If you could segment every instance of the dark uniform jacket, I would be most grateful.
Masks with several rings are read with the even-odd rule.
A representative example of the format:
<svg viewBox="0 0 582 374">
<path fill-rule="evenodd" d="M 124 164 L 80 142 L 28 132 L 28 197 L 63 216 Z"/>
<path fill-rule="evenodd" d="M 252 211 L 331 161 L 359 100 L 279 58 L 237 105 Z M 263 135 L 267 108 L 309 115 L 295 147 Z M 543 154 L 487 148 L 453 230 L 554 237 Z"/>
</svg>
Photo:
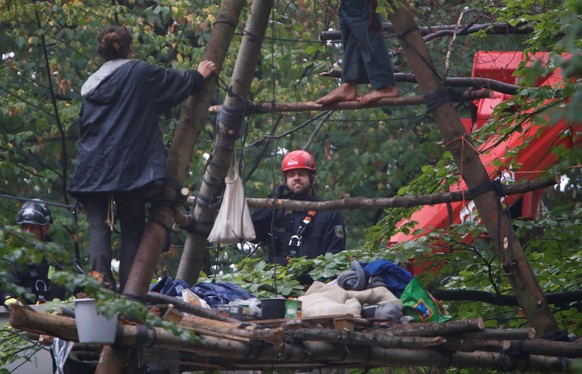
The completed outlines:
<svg viewBox="0 0 582 374">
<path fill-rule="evenodd" d="M 344 220 L 341 211 L 318 211 L 302 236 L 302 242 L 297 251 L 289 245 L 291 237 L 296 234 L 308 211 L 294 211 L 286 209 L 278 209 L 274 211 L 268 207 L 254 211 L 252 217 L 256 235 L 256 241 L 269 246 L 269 262 L 285 265 L 288 257 L 301 257 L 314 258 L 327 252 L 336 253 L 345 249 L 345 234 Z M 293 196 L 278 196 L 280 197 L 293 199 Z M 314 196 L 310 199 L 317 200 Z"/>
<path fill-rule="evenodd" d="M 165 176 L 165 150 L 159 123 L 159 115 L 182 101 L 202 86 L 203 76 L 196 70 L 180 71 L 164 69 L 142 61 L 127 59 L 107 61 L 82 87 L 83 104 L 80 115 L 80 130 L 76 166 L 69 189 L 70 193 L 96 192 L 133 191 Z"/>
<path fill-rule="evenodd" d="M 49 279 L 49 265 L 45 263 L 39 264 L 34 264 L 30 263 L 25 265 L 18 265 L 14 264 L 12 270 L 8 273 L 6 281 L 25 288 L 27 292 L 31 293 L 33 297 L 25 300 L 30 304 L 34 304 L 38 301 L 42 302 L 57 299 L 63 300 L 67 297 L 65 289 L 58 285 L 53 285 Z M 0 301 L 2 305 L 7 297 L 15 297 L 15 294 L 7 290 L 0 290 Z"/>
</svg>

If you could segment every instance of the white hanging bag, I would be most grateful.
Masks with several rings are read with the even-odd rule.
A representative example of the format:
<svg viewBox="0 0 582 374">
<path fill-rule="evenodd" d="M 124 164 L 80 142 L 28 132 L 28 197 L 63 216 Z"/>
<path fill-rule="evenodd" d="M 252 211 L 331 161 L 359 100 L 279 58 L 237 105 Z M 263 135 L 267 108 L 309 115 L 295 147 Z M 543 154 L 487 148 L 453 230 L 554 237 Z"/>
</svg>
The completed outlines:
<svg viewBox="0 0 582 374">
<path fill-rule="evenodd" d="M 256 235 L 244 193 L 244 186 L 242 180 L 239 175 L 239 165 L 234 154 L 233 154 L 233 159 L 226 176 L 225 181 L 226 186 L 219 211 L 212 229 L 208 237 L 208 241 L 214 243 L 239 243 L 242 241 L 251 241 L 255 239 Z"/>
</svg>

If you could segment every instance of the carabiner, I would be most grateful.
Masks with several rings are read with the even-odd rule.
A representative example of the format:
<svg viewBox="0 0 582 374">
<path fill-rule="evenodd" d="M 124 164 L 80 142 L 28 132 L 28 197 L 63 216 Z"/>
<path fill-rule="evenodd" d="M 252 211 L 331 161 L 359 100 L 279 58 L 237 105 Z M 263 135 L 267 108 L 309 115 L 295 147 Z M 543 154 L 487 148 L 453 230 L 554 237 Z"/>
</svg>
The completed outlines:
<svg viewBox="0 0 582 374">
<path fill-rule="evenodd" d="M 299 247 L 301 246 L 301 242 L 302 236 L 300 235 L 294 235 L 290 238 L 289 245 L 291 247 Z"/>
</svg>

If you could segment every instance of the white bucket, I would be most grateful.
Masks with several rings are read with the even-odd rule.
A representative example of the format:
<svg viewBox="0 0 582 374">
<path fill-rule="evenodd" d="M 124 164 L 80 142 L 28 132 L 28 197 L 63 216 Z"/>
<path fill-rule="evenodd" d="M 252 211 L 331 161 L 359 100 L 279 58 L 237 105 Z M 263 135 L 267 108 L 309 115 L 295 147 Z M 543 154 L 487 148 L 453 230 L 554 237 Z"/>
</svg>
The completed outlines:
<svg viewBox="0 0 582 374">
<path fill-rule="evenodd" d="M 115 338 L 117 322 L 117 315 L 109 319 L 97 313 L 97 300 L 90 298 L 83 299 L 74 299 L 75 311 L 75 317 L 79 342 L 82 343 L 91 343 L 110 344 L 114 342 Z"/>
</svg>

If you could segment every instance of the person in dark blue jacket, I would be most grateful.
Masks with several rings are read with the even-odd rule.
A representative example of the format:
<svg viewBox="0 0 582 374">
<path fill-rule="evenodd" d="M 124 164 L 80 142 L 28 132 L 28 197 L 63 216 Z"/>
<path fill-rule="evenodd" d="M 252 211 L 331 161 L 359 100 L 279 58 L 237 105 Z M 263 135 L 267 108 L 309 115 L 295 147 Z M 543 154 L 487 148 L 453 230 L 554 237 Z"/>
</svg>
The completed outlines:
<svg viewBox="0 0 582 374">
<path fill-rule="evenodd" d="M 396 86 L 390 57 L 384 41 L 381 20 L 376 12 L 377 0 L 341 0 L 339 11 L 340 30 L 342 39 L 343 50 L 341 83 L 339 87 L 316 101 L 317 104 L 327 105 L 341 101 L 357 100 L 364 104 L 369 104 L 385 98 L 399 97 L 400 91 Z M 357 85 L 362 83 L 370 83 L 373 90 L 362 96 L 358 96 Z"/>
<path fill-rule="evenodd" d="M 262 208 L 253 212 L 252 217 L 256 235 L 256 242 L 269 246 L 268 262 L 285 265 L 290 257 L 301 257 L 314 258 L 327 252 L 336 253 L 345 249 L 345 228 L 343 216 L 341 211 L 327 211 L 304 210 L 296 211 L 288 209 L 280 209 Z M 275 192 L 276 198 L 299 200 L 318 201 L 313 186 L 316 174 L 316 165 L 313 156 L 305 151 L 297 150 L 288 153 L 283 159 L 281 170 L 285 178 L 285 184 L 280 185 Z"/>
<path fill-rule="evenodd" d="M 8 306 L 19 302 L 17 297 L 25 297 L 24 301 L 28 304 L 32 304 L 43 303 L 55 299 L 63 300 L 68 296 L 64 287 L 51 283 L 51 273 L 55 270 L 59 270 L 60 266 L 54 266 L 45 260 L 38 262 L 18 263 L 14 259 L 4 258 L 3 260 L 11 263 L 11 269 L 7 274 L 4 280 L 8 283 L 23 287 L 26 291 L 26 294 L 18 295 L 7 289 L 0 289 L 0 305 Z M 32 199 L 24 203 L 17 214 L 17 224 L 20 225 L 22 231 L 33 234 L 39 240 L 45 242 L 51 242 L 48 232 L 53 222 L 53 219 L 51 211 L 45 202 L 39 199 Z"/>
<path fill-rule="evenodd" d="M 90 251 L 91 271 L 102 274 L 105 285 L 112 289 L 117 289 L 111 270 L 112 251 L 111 246 L 111 233 L 116 212 L 121 231 L 119 289 L 123 290 L 145 228 L 145 188 L 165 178 L 165 150 L 159 125 L 160 114 L 175 106 L 200 89 L 205 79 L 215 72 L 216 67 L 213 62 L 205 60 L 199 63 L 197 70 L 178 71 L 159 67 L 149 63 L 132 59 L 132 37 L 126 27 L 108 27 L 98 35 L 98 53 L 106 61 L 83 85 L 81 91 L 83 103 L 80 115 L 80 130 L 76 166 L 69 189 L 70 193 L 78 198 L 82 209 L 87 215 L 90 226 Z"/>
</svg>

